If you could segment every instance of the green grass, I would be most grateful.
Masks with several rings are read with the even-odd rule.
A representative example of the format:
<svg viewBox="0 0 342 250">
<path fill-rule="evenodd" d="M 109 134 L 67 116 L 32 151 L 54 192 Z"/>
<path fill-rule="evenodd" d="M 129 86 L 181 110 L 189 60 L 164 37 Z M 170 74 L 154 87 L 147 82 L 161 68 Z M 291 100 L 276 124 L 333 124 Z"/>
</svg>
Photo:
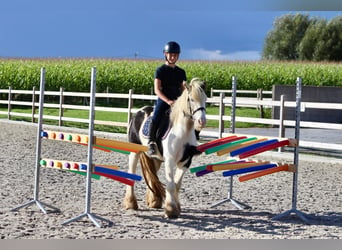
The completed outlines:
<svg viewBox="0 0 342 250">
<path fill-rule="evenodd" d="M 254 118 L 260 118 L 260 111 L 254 108 L 237 108 L 235 112 L 235 116 Z M 250 123 L 236 122 L 235 126 L 238 128 L 262 127 L 266 127 L 269 126 L 264 124 Z M 207 109 L 207 114 L 214 115 L 218 115 L 219 113 L 219 108 L 214 106 L 207 106 L 206 111 Z M 219 124 L 219 122 L 215 120 L 208 120 L 207 123 L 207 127 L 214 128 L 218 128 Z M 265 109 L 264 112 L 264 117 L 267 118 L 271 119 L 271 109 Z M 226 107 L 224 113 L 228 117 L 231 113 L 231 109 L 230 107 Z M 226 128 L 230 127 L 230 122 L 225 120 L 224 125 L 225 129 Z"/>
</svg>

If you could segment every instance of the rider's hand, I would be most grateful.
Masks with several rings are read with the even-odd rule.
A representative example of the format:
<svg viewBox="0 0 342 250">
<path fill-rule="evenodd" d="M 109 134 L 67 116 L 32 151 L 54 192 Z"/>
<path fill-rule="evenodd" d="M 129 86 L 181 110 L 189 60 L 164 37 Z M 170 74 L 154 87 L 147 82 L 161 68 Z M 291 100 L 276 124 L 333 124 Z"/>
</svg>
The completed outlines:
<svg viewBox="0 0 342 250">
<path fill-rule="evenodd" d="M 168 106 L 172 106 L 173 105 L 175 101 L 173 100 L 168 100 L 168 102 L 166 102 L 170 105 Z"/>
</svg>

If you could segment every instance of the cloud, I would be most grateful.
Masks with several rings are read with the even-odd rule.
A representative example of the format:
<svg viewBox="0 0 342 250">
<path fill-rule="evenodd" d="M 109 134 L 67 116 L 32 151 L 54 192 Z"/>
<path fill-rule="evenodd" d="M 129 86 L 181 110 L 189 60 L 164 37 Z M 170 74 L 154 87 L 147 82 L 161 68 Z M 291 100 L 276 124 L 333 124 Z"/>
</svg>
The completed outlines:
<svg viewBox="0 0 342 250">
<path fill-rule="evenodd" d="M 229 60 L 236 60 L 245 61 L 243 60 L 251 61 L 260 60 L 261 58 L 260 51 L 237 51 L 230 53 L 224 53 L 223 54 L 221 50 L 214 50 L 196 49 L 192 49 L 187 53 L 189 58 L 187 59 L 200 60 L 216 60 L 220 61 Z"/>
</svg>

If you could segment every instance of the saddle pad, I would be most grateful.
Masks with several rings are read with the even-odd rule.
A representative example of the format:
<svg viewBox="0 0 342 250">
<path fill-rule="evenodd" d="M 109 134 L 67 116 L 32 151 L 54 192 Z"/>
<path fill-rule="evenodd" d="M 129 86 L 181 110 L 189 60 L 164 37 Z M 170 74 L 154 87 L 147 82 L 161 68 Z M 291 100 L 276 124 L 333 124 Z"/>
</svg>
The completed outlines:
<svg viewBox="0 0 342 250">
<path fill-rule="evenodd" d="M 152 119 L 151 115 L 150 117 L 148 117 L 146 121 L 143 125 L 142 131 L 142 135 L 146 138 L 150 137 L 149 136 L 149 129 Z"/>
<path fill-rule="evenodd" d="M 152 121 L 152 116 L 149 116 L 146 121 L 143 125 L 142 132 L 142 134 L 144 138 L 148 138 L 149 136 L 149 128 Z M 170 130 L 170 126 L 164 127 L 162 125 L 162 128 L 158 128 L 157 135 L 162 134 L 161 139 L 164 140 L 167 136 Z M 158 135 L 157 137 L 159 137 Z M 161 130 L 163 131 L 160 131 Z M 163 133 L 160 133 L 161 132 Z"/>
</svg>

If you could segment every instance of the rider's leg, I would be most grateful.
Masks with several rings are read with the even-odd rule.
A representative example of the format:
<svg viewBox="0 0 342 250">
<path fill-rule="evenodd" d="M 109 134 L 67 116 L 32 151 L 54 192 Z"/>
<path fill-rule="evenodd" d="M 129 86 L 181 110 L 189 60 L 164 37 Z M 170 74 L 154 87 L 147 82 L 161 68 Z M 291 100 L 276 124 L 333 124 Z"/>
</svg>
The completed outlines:
<svg viewBox="0 0 342 250">
<path fill-rule="evenodd" d="M 157 143 L 156 145 L 157 136 L 156 134 L 163 116 L 165 112 L 169 107 L 169 105 L 164 102 L 160 99 L 158 97 L 153 113 L 153 115 L 149 130 L 149 135 L 148 146 L 149 148 L 147 152 L 150 156 L 155 156 L 158 154 Z"/>
<path fill-rule="evenodd" d="M 148 149 L 147 153 L 152 156 L 157 154 L 156 136 L 156 131 L 158 127 L 157 128 L 157 123 L 153 122 L 153 118 L 150 124 L 149 131 L 148 145 L 149 149 Z"/>
</svg>

